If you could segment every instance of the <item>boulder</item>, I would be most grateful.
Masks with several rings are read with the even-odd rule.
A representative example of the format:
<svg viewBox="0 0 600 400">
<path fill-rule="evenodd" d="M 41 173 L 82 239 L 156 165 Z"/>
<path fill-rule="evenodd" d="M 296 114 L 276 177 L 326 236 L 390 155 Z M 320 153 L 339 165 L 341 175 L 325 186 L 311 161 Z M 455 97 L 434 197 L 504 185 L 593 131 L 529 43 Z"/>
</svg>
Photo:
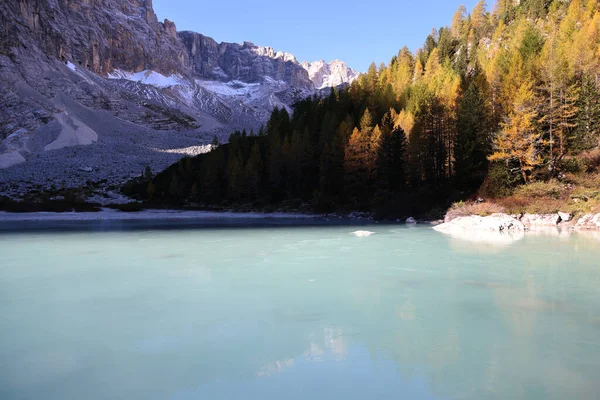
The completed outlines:
<svg viewBox="0 0 600 400">
<path fill-rule="evenodd" d="M 480 216 L 475 216 L 459 217 L 454 219 L 450 222 L 439 225 L 433 228 L 436 230 L 445 233 L 451 233 L 457 231 L 469 231 L 476 230 L 485 231 L 506 232 L 513 231 L 522 232 L 526 230 L 525 225 L 520 221 L 506 214 L 492 214 L 494 215 L 484 217 Z"/>
<path fill-rule="evenodd" d="M 559 212 L 558 213 L 558 214 L 560 218 L 561 222 L 569 222 L 572 220 L 573 216 L 571 213 Z"/>
<path fill-rule="evenodd" d="M 524 214 L 520 221 L 528 228 L 535 227 L 553 227 L 557 226 L 561 219 L 558 214 Z"/>
<path fill-rule="evenodd" d="M 412 225 L 417 224 L 417 221 L 412 217 L 410 217 L 406 220 L 406 224 Z"/>
<path fill-rule="evenodd" d="M 577 221 L 575 228 L 579 229 L 600 229 L 600 214 L 587 214 L 583 216 Z"/>
</svg>

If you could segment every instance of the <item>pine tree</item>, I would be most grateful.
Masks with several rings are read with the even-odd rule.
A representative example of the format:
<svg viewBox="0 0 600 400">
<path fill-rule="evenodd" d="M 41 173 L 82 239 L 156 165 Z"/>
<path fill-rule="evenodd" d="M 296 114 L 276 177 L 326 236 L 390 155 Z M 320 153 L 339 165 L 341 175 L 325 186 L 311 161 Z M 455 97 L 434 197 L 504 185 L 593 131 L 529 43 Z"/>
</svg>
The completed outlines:
<svg viewBox="0 0 600 400">
<path fill-rule="evenodd" d="M 242 160 L 241 152 L 237 149 L 229 158 L 227 165 L 227 196 L 230 200 L 234 200 L 236 201 L 240 200 L 244 179 L 243 180 L 244 171 L 243 158 Z"/>
<path fill-rule="evenodd" d="M 155 197 L 156 193 L 156 185 L 150 180 L 147 185 L 146 193 L 147 193 L 149 199 L 153 199 Z"/>
<path fill-rule="evenodd" d="M 456 162 L 455 168 L 457 181 L 463 186 L 468 186 L 472 183 L 476 175 L 485 172 L 487 165 L 487 156 L 489 155 L 488 124 L 489 118 L 484 99 L 475 83 L 471 83 L 462 98 L 458 109 L 457 122 L 457 135 L 456 144 L 454 149 Z M 481 179 L 476 179 L 474 183 L 481 183 Z"/>
<path fill-rule="evenodd" d="M 259 142 L 254 142 L 250 154 L 245 170 L 245 194 L 251 199 L 257 199 L 260 193 L 261 181 L 264 167 Z"/>
<path fill-rule="evenodd" d="M 595 146 L 600 146 L 600 91 L 596 83 L 596 77 L 589 75 L 584 75 L 581 81 L 579 97 L 577 103 L 576 128 L 571 139 L 572 147 L 577 150 L 585 150 Z"/>
</svg>

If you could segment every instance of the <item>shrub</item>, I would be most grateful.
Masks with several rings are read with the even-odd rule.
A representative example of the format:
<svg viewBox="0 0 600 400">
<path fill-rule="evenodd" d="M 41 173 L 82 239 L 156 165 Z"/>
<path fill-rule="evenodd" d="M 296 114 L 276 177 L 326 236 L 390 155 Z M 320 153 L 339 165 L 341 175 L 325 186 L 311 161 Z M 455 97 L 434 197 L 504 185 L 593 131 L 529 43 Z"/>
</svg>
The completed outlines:
<svg viewBox="0 0 600 400">
<path fill-rule="evenodd" d="M 600 167 L 600 148 L 596 148 L 594 149 L 582 152 L 579 156 L 582 161 L 586 167 L 586 171 L 597 171 Z"/>
<path fill-rule="evenodd" d="M 534 182 L 530 184 L 521 186 L 516 189 L 514 193 L 516 197 L 533 198 L 548 198 L 557 199 L 561 198 L 565 191 L 565 187 L 558 181 L 553 179 L 547 182 Z"/>
<path fill-rule="evenodd" d="M 561 161 L 559 166 L 561 171 L 567 173 L 576 173 L 585 172 L 588 168 L 584 160 L 578 157 L 568 157 Z"/>
<path fill-rule="evenodd" d="M 481 189 L 481 193 L 486 197 L 502 197 L 510 195 L 516 186 L 524 183 L 520 173 L 514 173 L 509 165 L 499 162 L 490 164 L 488 175 Z"/>
</svg>

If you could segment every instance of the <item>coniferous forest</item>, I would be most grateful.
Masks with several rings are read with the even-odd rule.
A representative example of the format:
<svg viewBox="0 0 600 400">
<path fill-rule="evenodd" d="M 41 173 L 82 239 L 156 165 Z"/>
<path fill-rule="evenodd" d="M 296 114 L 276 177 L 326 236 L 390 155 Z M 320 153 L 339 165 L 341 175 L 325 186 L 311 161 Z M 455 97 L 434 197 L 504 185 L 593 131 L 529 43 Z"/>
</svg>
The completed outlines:
<svg viewBox="0 0 600 400">
<path fill-rule="evenodd" d="M 469 13 L 463 6 L 454 14 L 451 26 L 433 30 L 416 54 L 403 47 L 386 65 L 372 66 L 347 88 L 333 89 L 328 96 L 315 96 L 296 103 L 292 115 L 286 109 L 275 109 L 261 132 L 234 132 L 228 144 L 218 145 L 208 154 L 182 160 L 156 176 L 130 183 L 124 191 L 155 204 L 212 206 L 219 205 L 248 205 L 253 208 L 283 205 L 297 208 L 304 204 L 314 211 L 352 210 L 376 211 L 383 216 L 422 214 L 433 209 L 445 209 L 451 202 L 475 196 L 504 198 L 529 185 L 568 186 L 570 177 L 593 172 L 600 164 L 600 6 L 597 0 L 500 0 L 491 10 L 483 0 Z"/>
</svg>

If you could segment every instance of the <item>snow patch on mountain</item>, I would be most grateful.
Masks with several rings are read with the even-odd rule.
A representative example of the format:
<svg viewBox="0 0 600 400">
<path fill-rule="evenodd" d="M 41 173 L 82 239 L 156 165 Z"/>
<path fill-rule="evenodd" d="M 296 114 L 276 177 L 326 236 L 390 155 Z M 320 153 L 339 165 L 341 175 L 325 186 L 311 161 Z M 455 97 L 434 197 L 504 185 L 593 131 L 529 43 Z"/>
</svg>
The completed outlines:
<svg viewBox="0 0 600 400">
<path fill-rule="evenodd" d="M 334 60 L 328 63 L 323 60 L 321 60 L 314 62 L 304 62 L 301 64 L 304 69 L 308 71 L 309 77 L 317 89 L 321 89 L 329 87 L 336 87 L 345 84 L 349 84 L 358 78 L 359 73 L 347 66 L 345 62 L 338 60 Z"/>
<path fill-rule="evenodd" d="M 159 88 L 166 88 L 174 86 L 181 85 L 185 83 L 182 77 L 178 75 L 165 76 L 155 71 L 150 70 L 146 70 L 136 73 L 118 70 L 116 70 L 107 75 L 109 79 L 122 79 L 152 86 Z"/>
<path fill-rule="evenodd" d="M 225 96 L 249 96 L 254 92 L 260 89 L 260 83 L 246 83 L 238 80 L 234 80 L 229 82 L 212 81 L 200 80 L 196 80 L 196 83 L 200 86 L 213 93 Z"/>
</svg>

